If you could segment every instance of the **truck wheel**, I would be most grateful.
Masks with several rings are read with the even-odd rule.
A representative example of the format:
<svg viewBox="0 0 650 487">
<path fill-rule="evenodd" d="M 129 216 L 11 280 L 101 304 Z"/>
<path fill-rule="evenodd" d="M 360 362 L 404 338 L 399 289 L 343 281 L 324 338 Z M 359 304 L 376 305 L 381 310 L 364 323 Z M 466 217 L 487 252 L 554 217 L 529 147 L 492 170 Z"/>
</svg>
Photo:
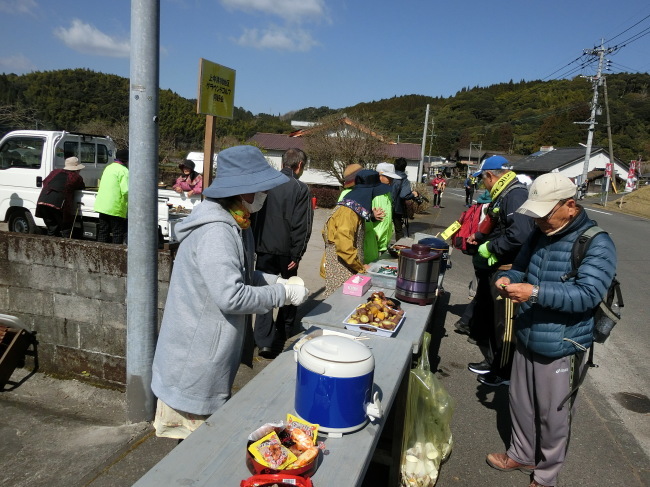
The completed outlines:
<svg viewBox="0 0 650 487">
<path fill-rule="evenodd" d="M 18 210 L 13 213 L 9 219 L 8 223 L 8 227 L 9 231 L 18 233 L 33 234 L 38 233 L 38 229 L 31 214 L 28 210 Z"/>
</svg>

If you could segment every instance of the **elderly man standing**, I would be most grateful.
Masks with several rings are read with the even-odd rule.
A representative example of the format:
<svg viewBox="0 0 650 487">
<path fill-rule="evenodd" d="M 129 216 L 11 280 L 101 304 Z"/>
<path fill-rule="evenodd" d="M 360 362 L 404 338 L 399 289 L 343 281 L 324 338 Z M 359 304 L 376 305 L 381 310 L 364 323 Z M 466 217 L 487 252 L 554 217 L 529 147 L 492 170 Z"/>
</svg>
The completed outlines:
<svg viewBox="0 0 650 487">
<path fill-rule="evenodd" d="M 313 219 L 313 210 L 311 204 L 310 191 L 307 185 L 299 180 L 303 173 L 307 158 L 303 150 L 291 148 L 283 154 L 281 172 L 290 179 L 287 182 L 269 190 L 264 205 L 259 212 L 254 215 L 253 224 L 253 232 L 256 244 L 256 270 L 271 274 L 280 275 L 283 280 L 297 275 L 299 264 L 306 250 L 311 235 Z M 280 307 L 274 324 L 272 310 L 268 313 L 256 315 L 254 334 L 259 356 L 266 358 L 274 358 L 281 351 L 288 336 L 292 336 L 297 307 L 292 305 Z"/>
<path fill-rule="evenodd" d="M 520 304 L 515 326 L 517 345 L 513 362 L 510 388 L 511 442 L 506 453 L 492 453 L 487 456 L 488 464 L 501 471 L 521 470 L 533 472 L 531 487 L 552 487 L 557 485 L 557 476 L 564 463 L 569 443 L 572 419 L 575 415 L 575 392 L 585 365 L 586 352 L 593 342 L 594 309 L 604 297 L 615 274 L 617 259 L 614 243 L 606 232 L 597 234 L 593 239 L 573 278 L 566 278 L 572 268 L 572 251 L 574 244 L 587 228 L 595 225 L 575 199 L 577 188 L 568 178 L 554 172 L 539 176 L 531 185 L 529 198 L 516 212 L 534 217 L 537 228 L 536 232 L 522 249 L 510 270 L 498 274 L 495 287 L 502 296 Z"/>
<path fill-rule="evenodd" d="M 479 232 L 468 238 L 468 244 L 479 244 L 478 253 L 472 258 L 478 282 L 474 315 L 477 319 L 472 319 L 470 329 L 459 327 L 460 332 L 469 332 L 479 341 L 489 339 L 488 356 L 486 360 L 468 364 L 469 370 L 479 375 L 479 381 L 488 386 L 507 385 L 510 376 L 511 358 L 514 351 L 514 341 L 512 337 L 512 320 L 515 310 L 512 302 L 507 299 L 497 299 L 497 294 L 493 292 L 492 282 L 497 271 L 509 269 L 522 246 L 535 227 L 532 218 L 515 212 L 526 200 L 528 193 L 526 186 L 518 182 L 516 174 L 507 167 L 509 163 L 503 156 L 492 156 L 485 161 L 478 172 L 474 173 L 474 177 L 481 177 L 485 186 L 490 192 L 491 202 L 488 207 L 486 221 L 479 228 Z"/>
</svg>

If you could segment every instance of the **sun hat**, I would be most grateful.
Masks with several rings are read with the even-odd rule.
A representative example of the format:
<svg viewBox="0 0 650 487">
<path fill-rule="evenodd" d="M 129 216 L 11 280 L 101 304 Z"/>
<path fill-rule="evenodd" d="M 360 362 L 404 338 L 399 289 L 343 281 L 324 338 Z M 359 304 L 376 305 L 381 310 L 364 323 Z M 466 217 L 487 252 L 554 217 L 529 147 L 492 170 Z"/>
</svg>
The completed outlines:
<svg viewBox="0 0 650 487">
<path fill-rule="evenodd" d="M 117 160 L 121 162 L 128 163 L 129 161 L 129 150 L 127 149 L 120 149 L 116 151 L 115 161 L 116 160 Z"/>
<path fill-rule="evenodd" d="M 576 185 L 567 177 L 557 173 L 547 173 L 536 178 L 533 182 L 529 189 L 528 198 L 516 212 L 537 218 L 541 218 L 549 214 L 558 203 L 562 200 L 575 197 L 577 189 Z"/>
<path fill-rule="evenodd" d="M 347 200 L 353 200 L 360 204 L 365 209 L 369 212 L 372 212 L 372 200 L 374 197 L 389 193 L 391 189 L 389 185 L 381 183 L 378 172 L 374 170 L 364 169 L 357 172 L 355 180 L 355 185 L 350 192 L 346 194 L 342 201 Z"/>
<path fill-rule="evenodd" d="M 395 168 L 393 164 L 384 162 L 382 162 L 377 165 L 376 169 L 379 174 L 394 179 L 402 179 L 402 177 L 395 172 Z"/>
<path fill-rule="evenodd" d="M 495 155 L 490 157 L 485 160 L 478 171 L 473 174 L 474 178 L 480 176 L 482 172 L 488 170 L 492 170 L 505 169 L 508 164 L 509 166 L 509 161 L 502 156 Z"/>
<path fill-rule="evenodd" d="M 353 163 L 346 166 L 343 173 L 344 181 L 344 188 L 352 187 L 355 183 L 355 179 L 356 175 L 364 167 L 359 164 Z"/>
<path fill-rule="evenodd" d="M 286 182 L 290 179 L 271 166 L 257 147 L 245 145 L 228 148 L 218 153 L 216 177 L 208 188 L 203 191 L 204 196 L 212 198 L 223 198 L 236 195 L 266 191 Z"/>
<path fill-rule="evenodd" d="M 187 159 L 186 158 L 183 162 L 178 165 L 179 169 L 187 168 L 188 169 L 191 171 L 194 171 L 195 167 L 195 165 L 194 161 Z"/>
<path fill-rule="evenodd" d="M 67 170 L 74 171 L 78 171 L 85 168 L 85 166 L 79 163 L 79 159 L 76 157 L 69 157 L 65 159 L 64 169 Z"/>
</svg>

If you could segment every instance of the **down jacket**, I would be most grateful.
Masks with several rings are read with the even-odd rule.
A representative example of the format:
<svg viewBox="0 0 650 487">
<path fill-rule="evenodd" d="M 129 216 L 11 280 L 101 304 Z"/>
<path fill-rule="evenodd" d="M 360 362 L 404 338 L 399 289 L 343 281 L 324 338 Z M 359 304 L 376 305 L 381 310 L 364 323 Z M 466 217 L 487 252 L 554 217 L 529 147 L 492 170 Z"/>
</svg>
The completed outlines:
<svg viewBox="0 0 650 487">
<path fill-rule="evenodd" d="M 498 277 L 508 277 L 512 283 L 526 282 L 539 286 L 538 302 L 533 304 L 528 301 L 521 303 L 515 323 L 517 341 L 530 351 L 551 358 L 568 356 L 590 347 L 593 339 L 593 310 L 605 296 L 615 274 L 617 261 L 615 246 L 608 234 L 602 233 L 594 237 L 575 277 L 563 283 L 561 277 L 572 270 L 571 255 L 574 242 L 586 229 L 595 224 L 586 214 L 585 210 L 580 207 L 580 213 L 568 226 L 556 235 L 548 236 L 537 230 L 523 246 L 511 270 L 498 273 Z"/>
</svg>

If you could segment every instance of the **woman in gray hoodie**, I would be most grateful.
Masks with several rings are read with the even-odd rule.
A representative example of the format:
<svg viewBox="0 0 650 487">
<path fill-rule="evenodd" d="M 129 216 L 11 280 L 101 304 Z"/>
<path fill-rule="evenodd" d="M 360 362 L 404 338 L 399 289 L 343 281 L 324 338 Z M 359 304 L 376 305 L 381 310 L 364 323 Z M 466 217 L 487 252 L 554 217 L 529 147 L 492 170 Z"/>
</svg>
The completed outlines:
<svg viewBox="0 0 650 487">
<path fill-rule="evenodd" d="M 266 191 L 287 181 L 287 177 L 269 165 L 259 149 L 249 146 L 236 146 L 219 153 L 217 177 L 204 192 L 206 199 L 182 222 L 176 226 L 177 237 L 180 243 L 173 270 L 153 364 L 152 389 L 158 400 L 154 424 L 158 436 L 184 439 L 230 398 L 233 383 L 240 361 L 248 315 L 264 314 L 276 307 L 301 304 L 307 299 L 308 291 L 303 285 L 288 284 L 277 276 L 254 271 L 254 245 L 250 222 L 250 213 L 260 210 L 266 195 Z"/>
</svg>

